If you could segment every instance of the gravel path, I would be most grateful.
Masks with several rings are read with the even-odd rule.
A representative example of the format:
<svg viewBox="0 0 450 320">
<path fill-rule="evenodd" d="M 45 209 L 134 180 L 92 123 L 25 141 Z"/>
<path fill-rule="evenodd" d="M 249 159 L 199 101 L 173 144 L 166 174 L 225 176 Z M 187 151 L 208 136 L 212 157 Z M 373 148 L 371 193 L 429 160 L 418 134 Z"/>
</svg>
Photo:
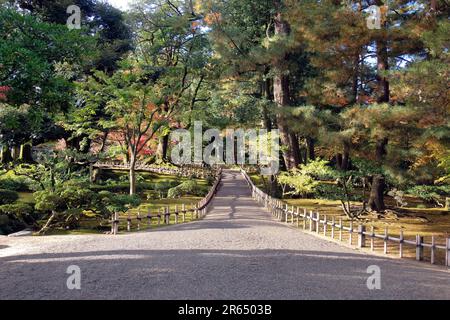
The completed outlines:
<svg viewBox="0 0 450 320">
<path fill-rule="evenodd" d="M 450 273 L 443 269 L 408 262 L 369 255 L 315 237 L 273 221 L 269 215 L 251 199 L 247 186 L 238 172 L 225 171 L 223 183 L 210 214 L 205 220 L 194 223 L 168 227 L 152 231 L 116 236 L 59 236 L 16 238 L 0 237 L 0 299 L 274 299 L 450 299 Z M 71 264 L 81 267 L 81 290 L 68 290 L 66 284 L 67 277 L 66 270 Z M 382 290 L 367 290 L 367 268 L 375 264 L 381 268 Z"/>
</svg>

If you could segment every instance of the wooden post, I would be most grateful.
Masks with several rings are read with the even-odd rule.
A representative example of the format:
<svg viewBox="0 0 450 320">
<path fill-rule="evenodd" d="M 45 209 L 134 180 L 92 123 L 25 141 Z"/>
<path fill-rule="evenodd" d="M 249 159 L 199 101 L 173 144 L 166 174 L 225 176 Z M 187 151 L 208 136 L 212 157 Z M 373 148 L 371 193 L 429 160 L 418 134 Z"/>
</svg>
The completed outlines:
<svg viewBox="0 0 450 320">
<path fill-rule="evenodd" d="M 446 259 L 445 257 L 446 262 L 447 263 L 445 263 L 447 267 L 450 267 L 450 238 L 447 238 L 446 241 Z"/>
<path fill-rule="evenodd" d="M 388 254 L 388 229 L 386 226 L 385 230 L 384 241 L 384 254 Z"/>
<path fill-rule="evenodd" d="M 117 235 L 118 234 L 119 226 L 119 216 L 118 212 L 115 212 L 114 214 L 113 225 L 113 229 L 112 231 L 113 235 Z"/>
<path fill-rule="evenodd" d="M 137 214 L 137 230 L 140 231 L 140 223 L 142 219 L 141 217 L 140 210 L 139 210 Z"/>
<path fill-rule="evenodd" d="M 161 210 L 159 208 L 158 210 L 158 217 L 157 215 L 158 221 L 158 228 L 161 224 L 161 212 L 160 214 Z"/>
<path fill-rule="evenodd" d="M 342 242 L 343 240 L 343 223 L 342 218 L 339 218 L 339 241 Z"/>
<path fill-rule="evenodd" d="M 296 219 L 297 224 L 297 228 L 299 228 L 300 224 L 299 226 L 300 219 L 299 221 L 300 217 L 300 213 L 299 208 L 298 206 L 296 209 L 297 217 L 297 221 Z"/>
<path fill-rule="evenodd" d="M 417 235 L 416 238 L 416 260 L 419 261 L 423 261 L 424 257 L 424 248 L 422 244 L 424 243 L 424 238 L 419 235 Z"/>
<path fill-rule="evenodd" d="M 291 217 L 291 224 L 294 224 L 294 206 L 292 206 Z M 297 212 L 298 214 L 298 209 Z"/>
<path fill-rule="evenodd" d="M 435 264 L 435 254 L 436 246 L 435 237 L 433 234 L 432 238 L 431 249 L 431 264 Z"/>
<path fill-rule="evenodd" d="M 319 212 L 316 212 L 316 218 L 317 216 L 316 225 L 316 233 L 318 234 L 320 231 L 320 216 Z"/>
<path fill-rule="evenodd" d="M 332 223 L 331 236 L 334 241 L 335 235 L 335 218 L 333 215 L 332 219 Z"/>
<path fill-rule="evenodd" d="M 182 218 L 184 224 L 186 220 L 186 209 L 185 204 L 182 204 Z"/>
<path fill-rule="evenodd" d="M 129 212 L 127 220 L 127 231 L 130 232 L 131 232 L 131 221 L 132 223 L 131 217 Z"/>
<path fill-rule="evenodd" d="M 289 209 L 287 204 L 286 204 L 285 209 L 284 211 L 286 216 L 285 217 L 285 221 L 287 225 L 289 223 L 288 219 L 289 221 Z"/>
<path fill-rule="evenodd" d="M 178 224 L 178 216 L 179 214 L 178 209 L 178 205 L 176 205 L 175 208 L 175 224 Z"/>
<path fill-rule="evenodd" d="M 366 241 L 366 237 L 364 233 L 366 232 L 366 227 L 363 225 L 359 225 L 358 228 L 358 246 L 359 248 L 363 248 L 367 245 L 365 245 Z"/>
<path fill-rule="evenodd" d="M 375 237 L 375 229 L 373 225 L 371 228 L 371 251 L 373 252 L 375 249 L 374 245 Z"/>
<path fill-rule="evenodd" d="M 166 207 L 166 215 L 165 213 L 166 220 L 166 224 L 169 225 L 170 225 L 170 207 Z"/>
<path fill-rule="evenodd" d="M 403 253 L 404 237 L 404 231 L 402 230 L 400 231 L 399 244 L 399 258 L 403 258 Z"/>
<path fill-rule="evenodd" d="M 352 245 L 353 241 L 353 221 L 354 220 L 350 221 L 349 239 L 349 244 Z"/>
<path fill-rule="evenodd" d="M 307 214 L 307 210 L 305 207 L 304 211 L 303 222 L 303 230 L 306 230 Z"/>
<path fill-rule="evenodd" d="M 315 225 L 314 220 L 313 222 L 314 215 L 313 211 L 310 211 L 309 224 L 309 231 L 312 232 L 314 231 L 314 229 L 313 225 Z"/>
<path fill-rule="evenodd" d="M 325 238 L 327 235 L 327 217 L 325 214 L 324 219 L 324 224 L 323 231 Z"/>
</svg>

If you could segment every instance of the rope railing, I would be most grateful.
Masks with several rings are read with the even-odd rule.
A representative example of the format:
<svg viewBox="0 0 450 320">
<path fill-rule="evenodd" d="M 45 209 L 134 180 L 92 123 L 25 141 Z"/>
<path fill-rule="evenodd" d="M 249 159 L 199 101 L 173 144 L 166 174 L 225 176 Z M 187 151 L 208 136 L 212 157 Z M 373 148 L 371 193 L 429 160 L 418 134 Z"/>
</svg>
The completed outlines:
<svg viewBox="0 0 450 320">
<path fill-rule="evenodd" d="M 132 218 L 131 213 L 128 214 L 127 220 L 127 231 L 131 232 L 134 225 L 136 226 L 136 230 L 140 231 L 143 226 L 151 227 L 155 218 L 158 227 L 162 225 L 170 225 L 172 215 L 174 218 L 174 224 L 185 223 L 189 217 L 191 221 L 196 220 L 203 219 L 207 214 L 211 205 L 212 201 L 217 193 L 222 179 L 222 170 L 220 167 L 215 173 L 215 181 L 209 192 L 202 200 L 195 204 L 191 204 L 189 208 L 183 203 L 180 208 L 177 204 L 172 212 L 169 206 L 159 209 L 157 213 L 153 214 L 151 213 L 151 209 L 149 209 L 146 217 L 147 222 L 145 224 L 143 221 L 145 217 L 139 208 L 136 218 Z M 116 235 L 119 233 L 119 226 L 121 221 L 117 212 L 114 217 L 116 218 L 112 221 L 111 234 Z"/>
<path fill-rule="evenodd" d="M 443 251 L 445 255 L 444 265 L 450 268 L 450 238 L 445 238 L 445 245 L 438 245 L 436 242 L 436 237 L 432 236 L 431 243 L 426 243 L 423 236 L 417 235 L 415 241 L 405 239 L 403 230 L 397 238 L 390 235 L 386 227 L 383 234 L 376 234 L 373 225 L 369 232 L 364 224 L 359 224 L 355 226 L 352 220 L 349 226 L 344 226 L 342 218 L 337 221 L 334 216 L 330 219 L 325 215 L 309 210 L 293 206 L 290 207 L 279 199 L 273 198 L 257 187 L 245 171 L 241 169 L 241 172 L 252 191 L 252 196 L 256 201 L 264 206 L 278 221 L 293 225 L 315 234 L 321 234 L 334 240 L 338 238 L 340 242 L 344 241 L 344 232 L 348 232 L 348 243 L 353 246 L 354 240 L 353 235 L 357 236 L 357 247 L 362 248 L 368 247 L 367 241 L 370 240 L 370 250 L 375 252 L 375 239 L 382 240 L 384 254 L 389 254 L 389 243 L 393 243 L 398 244 L 400 258 L 405 258 L 405 246 L 415 247 L 415 259 L 418 261 L 425 261 L 424 248 L 430 249 L 430 260 L 431 264 L 437 264 L 437 255 L 438 251 Z"/>
</svg>

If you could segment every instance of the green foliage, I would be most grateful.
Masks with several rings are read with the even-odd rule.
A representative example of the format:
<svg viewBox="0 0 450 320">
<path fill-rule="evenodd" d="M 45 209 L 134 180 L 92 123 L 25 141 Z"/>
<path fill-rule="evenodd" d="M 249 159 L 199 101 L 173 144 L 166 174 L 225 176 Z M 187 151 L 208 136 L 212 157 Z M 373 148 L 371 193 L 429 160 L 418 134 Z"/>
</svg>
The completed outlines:
<svg viewBox="0 0 450 320">
<path fill-rule="evenodd" d="M 4 189 L 16 191 L 21 192 L 25 192 L 30 191 L 30 182 L 27 178 L 23 177 L 17 177 L 13 176 L 15 177 L 9 177 L 2 179 L 0 179 L 0 189 Z"/>
<path fill-rule="evenodd" d="M 160 199 L 166 198 L 167 197 L 171 198 L 169 194 L 170 194 L 170 190 L 177 187 L 179 184 L 178 182 L 174 181 L 163 181 L 161 182 L 157 182 L 153 184 L 152 185 L 152 189 L 158 194 Z"/>
<path fill-rule="evenodd" d="M 186 195 L 198 196 L 201 197 L 205 196 L 208 192 L 206 188 L 199 186 L 195 180 L 190 180 L 183 183 L 176 187 L 172 188 L 168 191 L 168 198 L 175 199 L 175 198 L 179 198 Z"/>
<path fill-rule="evenodd" d="M 299 195 L 305 197 L 312 194 L 315 190 L 315 189 L 319 184 L 319 182 L 315 181 L 311 176 L 305 175 L 296 170 L 294 170 L 288 173 L 282 173 L 278 178 L 278 182 L 283 185 L 288 186 L 293 189 L 293 191 L 285 192 L 283 193 L 286 194 Z"/>
<path fill-rule="evenodd" d="M 346 195 L 341 185 L 326 183 L 321 183 L 314 189 L 314 198 L 329 200 L 337 200 L 335 201 L 346 199 Z M 350 184 L 346 187 L 348 188 L 349 198 L 350 201 L 363 201 L 363 196 L 356 193 L 355 194 L 355 190 L 354 185 Z"/>
<path fill-rule="evenodd" d="M 17 220 L 21 221 L 26 224 L 33 224 L 38 216 L 37 216 L 35 211 L 33 207 L 29 204 L 21 203 L 16 203 L 12 204 L 0 205 L 0 214 L 8 215 L 8 216 Z"/>
<path fill-rule="evenodd" d="M 314 194 L 320 185 L 319 180 L 323 180 L 335 178 L 337 174 L 329 165 L 328 161 L 317 159 L 318 160 L 311 161 L 307 164 L 300 165 L 299 168 L 286 172 L 281 173 L 278 177 L 278 182 L 283 186 L 283 194 L 288 194 L 305 197 Z M 286 191 L 289 187 L 292 191 L 286 192 Z"/>
<path fill-rule="evenodd" d="M 306 164 L 300 164 L 298 172 L 302 175 L 309 176 L 317 180 L 327 180 L 332 179 L 336 177 L 336 172 L 329 166 L 329 162 L 321 159 L 316 159 L 318 160 L 310 161 Z"/>
<path fill-rule="evenodd" d="M 10 190 L 0 189 L 0 205 L 11 204 L 15 202 L 19 199 L 19 195 L 16 191 Z"/>
<path fill-rule="evenodd" d="M 442 186 L 415 186 L 406 191 L 411 195 L 419 198 L 428 203 L 436 204 L 440 206 L 444 206 L 443 200 L 442 202 L 443 197 L 450 197 L 450 185 L 446 185 Z"/>
<path fill-rule="evenodd" d="M 99 196 L 103 206 L 108 210 L 108 213 L 120 212 L 125 213 L 130 209 L 138 206 L 141 204 L 141 200 L 139 196 L 135 195 L 119 195 L 111 193 L 106 191 L 99 192 Z"/>
</svg>

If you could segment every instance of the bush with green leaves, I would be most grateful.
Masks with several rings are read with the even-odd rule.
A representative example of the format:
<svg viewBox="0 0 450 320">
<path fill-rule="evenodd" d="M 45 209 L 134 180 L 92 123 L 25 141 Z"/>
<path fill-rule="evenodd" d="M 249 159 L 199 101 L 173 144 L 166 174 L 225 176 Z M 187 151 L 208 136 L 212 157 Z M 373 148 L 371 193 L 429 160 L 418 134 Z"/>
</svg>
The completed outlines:
<svg viewBox="0 0 450 320">
<path fill-rule="evenodd" d="M 450 193 L 450 185 L 436 186 L 427 186 L 423 185 L 421 186 L 415 186 L 406 191 L 407 193 L 420 199 L 427 203 L 434 204 L 443 207 L 445 206 L 443 199 L 445 197 L 449 197 Z"/>
<path fill-rule="evenodd" d="M 0 189 L 0 205 L 11 204 L 15 202 L 19 199 L 19 195 L 16 191 L 3 189 Z"/>
<path fill-rule="evenodd" d="M 329 166 L 329 162 L 321 159 L 316 159 L 318 160 L 310 161 L 306 164 L 300 164 L 298 171 L 301 175 L 308 176 L 316 180 L 328 180 L 336 178 L 337 173 Z"/>
<path fill-rule="evenodd" d="M 34 209 L 30 204 L 22 203 L 13 203 L 15 204 L 0 205 L 0 214 L 7 215 L 10 219 L 19 221 L 25 224 L 29 225 L 33 225 L 39 217 Z"/>
<path fill-rule="evenodd" d="M 312 195 L 315 193 L 316 189 L 320 184 L 319 180 L 334 179 L 338 174 L 329 166 L 329 162 L 320 159 L 313 161 L 311 161 L 307 164 L 300 165 L 299 168 L 286 172 L 281 173 L 278 177 L 278 181 L 283 189 L 283 196 L 287 195 L 300 196 L 304 197 Z"/>
<path fill-rule="evenodd" d="M 162 182 L 157 182 L 153 183 L 151 189 L 156 192 L 159 196 L 160 200 L 161 199 L 168 197 L 169 197 L 168 194 L 171 189 L 176 188 L 179 184 L 178 182 L 174 181 L 160 181 Z"/>
<path fill-rule="evenodd" d="M 320 183 L 315 189 L 314 194 L 314 198 L 328 200 L 340 200 L 345 199 L 346 195 L 343 189 L 340 185 L 328 183 Z M 349 183 L 348 188 L 350 201 L 363 201 L 362 195 L 356 194 L 355 195 L 353 186 Z"/>
<path fill-rule="evenodd" d="M 278 181 L 283 189 L 283 196 L 288 195 L 300 196 L 305 197 L 313 194 L 316 188 L 319 184 L 319 182 L 313 179 L 311 176 L 303 174 L 296 169 L 289 172 L 284 172 L 278 176 Z"/>
<path fill-rule="evenodd" d="M 26 192 L 30 191 L 30 182 L 24 177 L 7 177 L 9 178 L 0 179 L 0 189 L 4 189 L 16 191 L 21 192 Z"/>
<path fill-rule="evenodd" d="M 208 192 L 207 188 L 198 185 L 198 183 L 194 180 L 189 180 L 185 182 L 176 187 L 172 188 L 168 191 L 168 198 L 174 199 L 175 198 L 179 198 L 186 195 L 189 195 L 201 197 L 205 196 Z"/>
</svg>

